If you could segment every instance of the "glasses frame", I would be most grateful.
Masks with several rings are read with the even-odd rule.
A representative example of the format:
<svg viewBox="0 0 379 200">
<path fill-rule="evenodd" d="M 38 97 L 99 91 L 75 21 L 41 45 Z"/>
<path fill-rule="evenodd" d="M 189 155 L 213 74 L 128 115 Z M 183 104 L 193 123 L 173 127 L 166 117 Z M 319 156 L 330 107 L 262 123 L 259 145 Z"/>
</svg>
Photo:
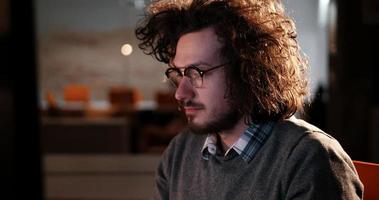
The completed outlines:
<svg viewBox="0 0 379 200">
<path fill-rule="evenodd" d="M 201 88 L 203 84 L 203 77 L 206 73 L 225 66 L 230 63 L 228 62 L 221 64 L 213 67 L 207 64 L 202 63 L 198 64 L 190 65 L 189 66 L 184 68 L 184 70 L 181 70 L 181 68 L 175 67 L 175 66 L 167 68 L 165 72 L 166 77 L 175 87 L 179 87 L 178 86 L 183 77 L 185 76 L 189 79 L 192 86 L 196 88 Z M 194 83 L 195 81 L 191 79 L 191 78 L 188 74 L 190 70 L 194 70 L 197 71 L 201 78 L 201 82 L 200 86 L 196 86 Z M 180 79 L 177 83 L 169 77 L 169 74 L 174 71 L 177 72 L 178 75 L 179 73 Z M 211 68 L 204 70 L 201 69 L 196 66 L 203 65 L 211 67 Z"/>
</svg>

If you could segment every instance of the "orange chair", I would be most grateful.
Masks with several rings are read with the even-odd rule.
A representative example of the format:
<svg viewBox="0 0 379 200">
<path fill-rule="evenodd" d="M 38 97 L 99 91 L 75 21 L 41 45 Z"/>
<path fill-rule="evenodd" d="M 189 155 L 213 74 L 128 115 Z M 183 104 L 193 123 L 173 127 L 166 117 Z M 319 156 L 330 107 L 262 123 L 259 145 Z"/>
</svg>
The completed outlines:
<svg viewBox="0 0 379 200">
<path fill-rule="evenodd" d="M 372 163 L 359 161 L 353 161 L 354 164 L 357 170 L 359 177 L 362 182 L 364 186 L 364 200 L 379 200 L 379 164 Z"/>
<path fill-rule="evenodd" d="M 88 102 L 90 98 L 90 94 L 88 86 L 84 85 L 76 84 L 71 84 L 64 87 L 64 100 L 68 102 L 82 102 L 86 103 Z"/>
</svg>

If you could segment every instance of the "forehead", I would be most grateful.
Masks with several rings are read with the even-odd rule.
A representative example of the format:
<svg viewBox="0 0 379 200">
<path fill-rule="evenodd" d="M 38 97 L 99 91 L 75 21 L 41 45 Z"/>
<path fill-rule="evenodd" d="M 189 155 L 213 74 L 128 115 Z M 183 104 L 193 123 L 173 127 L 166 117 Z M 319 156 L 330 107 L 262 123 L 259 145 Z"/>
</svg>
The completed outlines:
<svg viewBox="0 0 379 200">
<path fill-rule="evenodd" d="M 207 63 L 211 65 L 218 64 L 220 59 L 219 52 L 222 45 L 214 31 L 214 29 L 210 27 L 197 31 L 185 34 L 179 38 L 177 45 L 176 52 L 175 56 L 172 63 L 176 66 L 181 67 L 201 62 L 203 63 Z"/>
</svg>

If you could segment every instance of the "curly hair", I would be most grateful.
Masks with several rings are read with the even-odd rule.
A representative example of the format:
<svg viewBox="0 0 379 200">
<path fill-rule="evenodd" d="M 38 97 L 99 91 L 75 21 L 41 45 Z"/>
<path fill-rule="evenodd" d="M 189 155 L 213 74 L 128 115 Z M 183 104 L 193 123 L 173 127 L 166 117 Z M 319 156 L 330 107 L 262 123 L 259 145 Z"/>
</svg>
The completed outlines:
<svg viewBox="0 0 379 200">
<path fill-rule="evenodd" d="M 145 54 L 152 55 L 159 61 L 169 63 L 175 55 L 177 43 L 180 37 L 187 33 L 197 31 L 209 27 L 213 27 L 218 38 L 223 44 L 220 55 L 231 63 L 226 70 L 226 82 L 227 88 L 226 97 L 234 108 L 247 117 L 246 122 L 260 122 L 270 120 L 279 120 L 291 117 L 297 110 L 303 110 L 304 98 L 308 93 L 306 74 L 308 63 L 301 51 L 296 39 L 297 35 L 293 20 L 284 13 L 284 9 L 280 0 L 161 0 L 152 2 L 143 21 L 139 22 L 138 26 L 135 32 L 137 38 L 141 41 L 139 45 Z"/>
</svg>

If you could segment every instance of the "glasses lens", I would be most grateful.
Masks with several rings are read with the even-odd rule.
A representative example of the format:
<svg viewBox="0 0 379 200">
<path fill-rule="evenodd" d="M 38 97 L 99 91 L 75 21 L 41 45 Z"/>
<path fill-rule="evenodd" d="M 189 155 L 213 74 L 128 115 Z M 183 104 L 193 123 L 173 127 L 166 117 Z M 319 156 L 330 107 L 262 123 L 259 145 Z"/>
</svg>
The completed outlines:
<svg viewBox="0 0 379 200">
<path fill-rule="evenodd" d="M 191 83 L 194 87 L 201 87 L 202 85 L 202 78 L 200 74 L 199 69 L 194 67 L 190 67 L 185 70 L 185 76 L 186 76 L 190 79 Z"/>
<path fill-rule="evenodd" d="M 175 68 L 168 68 L 165 73 L 165 74 L 167 78 L 173 85 L 177 87 L 178 86 L 181 79 L 182 79 L 182 75 L 179 69 Z"/>
</svg>

